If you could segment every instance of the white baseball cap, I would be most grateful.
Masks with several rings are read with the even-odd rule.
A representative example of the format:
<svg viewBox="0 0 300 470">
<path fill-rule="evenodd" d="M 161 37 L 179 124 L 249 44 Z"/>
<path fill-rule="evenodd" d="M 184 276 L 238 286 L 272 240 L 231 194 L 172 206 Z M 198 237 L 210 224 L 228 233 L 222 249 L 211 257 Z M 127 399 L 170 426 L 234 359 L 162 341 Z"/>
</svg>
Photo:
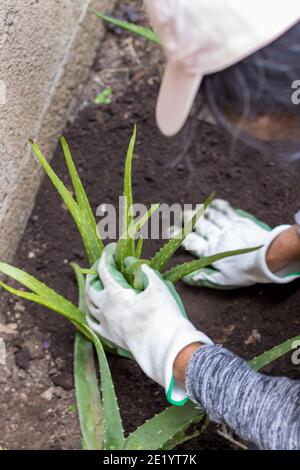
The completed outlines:
<svg viewBox="0 0 300 470">
<path fill-rule="evenodd" d="M 163 134 L 170 136 L 176 134 L 183 126 L 188 116 L 202 80 L 205 75 L 218 72 L 237 63 L 248 56 L 271 43 L 289 29 L 300 20 L 300 0 L 194 0 L 144 0 L 153 26 L 160 38 L 166 54 L 167 64 L 157 103 L 157 119 L 158 125 Z"/>
</svg>

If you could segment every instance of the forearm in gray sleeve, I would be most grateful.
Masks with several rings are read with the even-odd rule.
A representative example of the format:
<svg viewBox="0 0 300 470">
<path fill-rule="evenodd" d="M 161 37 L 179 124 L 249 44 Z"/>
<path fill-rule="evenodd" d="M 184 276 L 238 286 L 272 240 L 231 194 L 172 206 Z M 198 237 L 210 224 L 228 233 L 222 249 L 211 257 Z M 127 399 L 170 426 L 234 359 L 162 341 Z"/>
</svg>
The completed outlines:
<svg viewBox="0 0 300 470">
<path fill-rule="evenodd" d="M 195 352 L 189 362 L 186 373 L 186 386 L 191 400 L 205 409 L 210 419 L 216 422 L 226 424 L 241 437 L 256 444 L 261 449 L 282 449 L 300 450 L 300 382 L 287 379 L 270 377 L 256 372 L 243 360 L 221 346 L 212 346 L 208 345 L 200 348 Z"/>
</svg>

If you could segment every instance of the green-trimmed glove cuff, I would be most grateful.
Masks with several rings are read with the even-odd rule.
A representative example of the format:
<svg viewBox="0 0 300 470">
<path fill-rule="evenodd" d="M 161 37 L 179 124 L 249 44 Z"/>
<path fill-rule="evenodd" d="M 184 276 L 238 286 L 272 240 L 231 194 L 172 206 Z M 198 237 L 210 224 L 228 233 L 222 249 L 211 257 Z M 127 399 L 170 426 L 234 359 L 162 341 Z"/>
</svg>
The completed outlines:
<svg viewBox="0 0 300 470">
<path fill-rule="evenodd" d="M 194 329 L 193 325 L 188 320 L 185 326 L 183 324 L 183 328 L 179 330 L 168 351 L 168 356 L 165 363 L 165 379 L 167 400 L 173 405 L 178 406 L 182 406 L 189 400 L 185 385 L 181 383 L 174 378 L 173 369 L 175 360 L 179 352 L 183 350 L 187 346 L 194 343 L 213 345 L 212 340 L 202 332 Z M 190 323 L 191 328 L 188 327 Z"/>
</svg>

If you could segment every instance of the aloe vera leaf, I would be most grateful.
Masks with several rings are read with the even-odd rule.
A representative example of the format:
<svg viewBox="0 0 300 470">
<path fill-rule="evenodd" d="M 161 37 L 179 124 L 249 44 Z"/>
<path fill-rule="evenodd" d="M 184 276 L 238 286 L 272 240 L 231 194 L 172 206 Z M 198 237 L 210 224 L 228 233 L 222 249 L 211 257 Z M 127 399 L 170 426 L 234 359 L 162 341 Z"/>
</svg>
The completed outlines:
<svg viewBox="0 0 300 470">
<path fill-rule="evenodd" d="M 67 165 L 78 204 L 90 220 L 92 225 L 95 230 L 96 228 L 96 222 L 88 199 L 84 188 L 81 181 L 75 165 L 66 139 L 62 136 L 60 139 L 66 162 Z"/>
<path fill-rule="evenodd" d="M 203 417 L 203 423 L 199 429 L 198 428 L 192 433 L 187 433 L 189 430 L 191 425 L 189 424 L 184 430 L 180 432 L 164 445 L 161 450 L 172 450 L 178 446 L 180 444 L 182 444 L 193 439 L 197 438 L 205 432 L 210 422 L 208 417 L 204 414 Z"/>
<path fill-rule="evenodd" d="M 148 264 L 149 266 L 150 261 L 146 259 L 138 259 L 134 257 L 135 258 L 127 258 L 126 260 L 126 264 L 128 264 L 128 260 L 131 259 L 134 261 L 128 265 L 127 266 L 124 271 L 124 276 L 127 278 L 131 278 L 131 281 L 136 271 L 140 268 L 142 264 Z"/>
<path fill-rule="evenodd" d="M 61 307 L 57 302 L 55 298 L 54 300 L 49 296 L 49 298 L 38 295 L 37 294 L 16 289 L 1 281 L 0 280 L 0 285 L 3 289 L 12 294 L 21 298 L 37 303 L 54 311 L 57 313 L 61 313 L 64 316 L 69 320 L 75 322 L 82 321 L 78 319 L 78 314 L 74 308 L 73 312 L 68 311 L 68 312 L 63 311 Z"/>
<path fill-rule="evenodd" d="M 160 204 L 153 204 L 147 212 L 136 222 L 132 221 L 130 231 L 132 232 L 130 236 L 135 237 L 140 231 L 147 222 L 152 216 L 157 209 L 159 208 Z"/>
<path fill-rule="evenodd" d="M 111 376 L 104 351 L 101 343 L 98 337 L 88 327 L 85 323 L 85 314 L 76 306 L 33 277 L 18 269 L 4 263 L 0 263 L 0 272 L 11 277 L 28 288 L 32 289 L 36 293 L 30 293 L 17 290 L 1 282 L 0 285 L 9 292 L 22 298 L 33 301 L 61 314 L 71 321 L 86 337 L 92 340 L 95 345 L 101 368 L 101 372 L 103 391 L 102 397 L 103 403 L 103 415 L 106 422 L 105 433 L 105 440 L 107 448 L 122 448 L 124 441 L 124 435 L 120 416 Z"/>
<path fill-rule="evenodd" d="M 26 292 L 22 290 L 18 290 L 0 281 L 0 286 L 11 294 L 38 304 L 43 306 L 63 316 L 73 323 L 76 328 L 85 336 L 90 340 L 90 330 L 86 324 L 85 319 L 85 313 L 72 303 L 62 296 L 34 277 L 19 269 L 5 263 L 0 262 L 0 272 L 10 277 L 29 289 L 34 292 Z M 108 342 L 104 341 L 105 347 L 114 354 L 117 354 L 127 358 L 132 358 L 128 352 L 116 347 L 117 346 L 112 347 Z"/>
<path fill-rule="evenodd" d="M 95 335 L 91 330 L 91 333 L 96 350 L 100 369 L 101 379 L 101 387 L 102 405 L 104 421 L 104 450 L 118 450 L 123 449 L 125 441 L 124 432 L 117 399 L 110 371 L 104 350 L 100 340 L 97 335 Z"/>
<path fill-rule="evenodd" d="M 43 168 L 45 172 L 60 195 L 65 203 L 75 222 L 80 233 L 88 258 L 91 264 L 93 261 L 95 256 L 94 249 L 94 244 L 90 237 L 90 231 L 87 230 L 87 220 L 79 206 L 70 193 L 64 184 L 56 174 L 42 153 L 36 143 L 31 142 L 33 150 L 38 160 Z"/>
<path fill-rule="evenodd" d="M 82 437 L 84 444 L 84 449 L 89 450 L 99 450 L 103 448 L 104 434 L 103 414 L 99 384 L 97 378 L 97 372 L 95 367 L 93 343 L 85 338 L 82 334 L 76 333 L 74 348 L 74 372 L 76 399 L 79 419 Z M 74 263 L 72 266 L 75 272 L 78 284 L 79 292 L 79 308 L 86 313 L 85 292 L 85 279 L 78 265 Z"/>
<path fill-rule="evenodd" d="M 76 333 L 74 347 L 74 367 L 75 389 L 77 406 L 81 432 L 85 445 L 85 449 L 90 450 L 99 450 L 103 448 L 104 431 L 102 405 L 101 406 L 100 392 L 94 360 L 94 353 L 93 344 L 80 333 Z"/>
<path fill-rule="evenodd" d="M 95 434 L 92 438 L 92 442 L 96 442 L 99 434 L 104 437 L 98 442 L 103 443 L 103 446 L 99 444 L 107 450 L 122 449 L 125 441 L 123 427 L 114 387 L 110 371 L 104 350 L 99 338 L 91 329 L 90 331 L 91 339 L 93 342 L 96 349 L 100 369 L 101 379 L 101 403 L 98 402 L 98 386 L 96 390 L 95 376 L 93 380 L 93 394 L 96 400 L 97 406 L 95 411 L 98 415 L 97 422 L 101 422 L 101 427 L 95 430 Z M 79 300 L 81 309 L 86 312 L 85 295 L 85 285 L 84 278 L 79 268 L 76 264 L 72 264 L 75 271 L 79 287 Z M 85 442 L 87 446 L 87 437 L 83 435 Z M 93 419 L 91 416 L 89 419 Z"/>
<path fill-rule="evenodd" d="M 145 224 L 151 217 L 155 211 L 159 208 L 159 204 L 155 204 L 151 206 L 151 208 L 135 223 L 133 220 L 131 223 L 131 236 L 134 241 L 135 237 L 143 227 Z M 133 276 L 133 273 L 129 273 L 127 268 L 124 269 L 124 264 L 126 257 L 127 259 L 126 255 L 127 251 L 123 253 L 123 273 L 126 278 L 129 275 Z M 138 245 L 136 249 L 139 251 L 135 253 L 135 258 L 140 258 L 141 254 L 143 241 L 138 241 Z M 125 250 L 126 244 L 126 243 L 125 242 L 122 246 Z M 141 240 L 141 236 L 140 239 L 138 240 Z"/>
<path fill-rule="evenodd" d="M 189 402 L 182 407 L 171 406 L 159 414 L 147 421 L 127 437 L 125 447 L 126 450 L 158 450 L 163 448 L 168 443 L 191 425 L 198 423 L 206 416 L 203 410 L 196 409 L 194 405 L 190 402 Z"/>
<path fill-rule="evenodd" d="M 129 228 L 132 227 L 132 223 L 134 218 L 133 211 L 132 179 L 132 163 L 134 148 L 136 140 L 136 126 L 134 126 L 134 130 L 129 145 L 127 152 L 125 164 L 123 197 L 124 197 L 123 233 L 117 244 L 115 254 L 115 258 L 118 268 L 122 273 L 123 269 L 124 261 L 126 257 L 135 255 L 135 241 L 133 236 L 132 238 L 129 232 Z"/>
<path fill-rule="evenodd" d="M 96 275 L 98 274 L 97 271 L 96 271 L 92 269 L 79 268 L 81 273 L 85 275 Z"/>
<path fill-rule="evenodd" d="M 209 266 L 218 261 L 229 257 L 249 253 L 257 250 L 262 247 L 255 247 L 253 248 L 230 251 L 221 253 L 207 257 L 200 258 L 200 259 L 189 262 L 184 263 L 173 268 L 163 274 L 164 279 L 175 283 L 177 282 L 187 275 L 200 269 Z"/>
<path fill-rule="evenodd" d="M 77 203 L 81 210 L 85 218 L 85 224 L 84 229 L 86 233 L 86 239 L 88 239 L 91 246 L 90 250 L 92 254 L 92 258 L 89 260 L 91 264 L 94 264 L 101 256 L 104 247 L 102 241 L 97 233 L 97 226 L 96 221 L 94 216 L 85 190 L 82 183 L 71 155 L 70 149 L 64 137 L 60 139 L 64 154 L 68 169 L 76 196 Z"/>
<path fill-rule="evenodd" d="M 139 259 L 134 263 L 127 267 L 124 272 L 124 276 L 127 280 L 129 284 L 133 286 L 134 288 L 135 289 L 139 291 L 143 290 L 144 285 L 143 278 L 143 274 L 141 269 L 139 268 L 144 264 L 149 264 L 149 260 L 141 259 Z"/>
<path fill-rule="evenodd" d="M 195 431 L 191 434 L 186 434 L 186 431 L 182 431 L 162 447 L 160 450 L 166 451 L 175 449 L 177 446 L 191 440 L 199 437 L 202 433 L 202 429 Z"/>
<path fill-rule="evenodd" d="M 128 233 L 129 241 L 129 245 L 128 250 L 129 256 L 134 256 L 135 252 L 134 245 L 134 239 L 130 237 L 129 229 L 134 219 L 133 208 L 132 180 L 132 163 L 134 150 L 136 139 L 137 128 L 134 126 L 133 134 L 130 140 L 125 163 L 124 184 L 124 197 L 127 203 L 127 209 L 123 217 L 126 218 L 126 229 Z"/>
<path fill-rule="evenodd" d="M 21 270 L 6 263 L 0 262 L 0 272 L 12 278 L 33 292 L 37 297 L 27 299 L 37 302 L 39 299 L 39 303 L 61 314 L 70 319 L 80 323 L 85 323 L 85 314 L 77 307 L 69 301 L 59 294 L 34 277 Z M 15 293 L 20 296 L 24 294 L 33 295 L 22 291 L 18 291 L 9 286 L 7 286 L 2 283 L 2 287 L 6 289 L 9 288 L 11 293 Z"/>
<path fill-rule="evenodd" d="M 102 12 L 95 11 L 94 14 L 103 20 L 119 27 L 146 39 L 156 44 L 161 45 L 160 40 L 158 36 L 153 30 L 125 21 L 107 15 L 100 13 Z"/>
<path fill-rule="evenodd" d="M 23 299 L 28 300 L 47 308 L 63 316 L 69 320 L 80 332 L 88 338 L 90 338 L 90 332 L 86 325 L 80 320 L 76 316 L 76 311 L 73 316 L 69 311 L 67 312 L 65 311 L 63 306 L 59 303 L 55 303 L 49 299 L 40 296 L 33 293 L 27 292 L 20 290 L 15 289 L 8 285 L 3 282 L 0 282 L 0 286 L 5 290 L 13 295 Z M 78 308 L 74 306 L 74 309 Z"/>
<path fill-rule="evenodd" d="M 161 272 L 163 268 L 171 258 L 180 246 L 189 233 L 191 233 L 196 224 L 198 220 L 204 213 L 206 209 L 210 204 L 214 198 L 214 193 L 212 193 L 204 204 L 197 211 L 189 222 L 177 233 L 175 237 L 169 240 L 156 254 L 152 259 L 149 265 L 154 269 Z"/>
<path fill-rule="evenodd" d="M 251 360 L 249 363 L 251 367 L 258 371 L 280 358 L 294 349 L 294 344 L 300 341 L 300 336 L 295 336 L 297 337 L 292 338 L 277 346 L 276 346 Z"/>
<path fill-rule="evenodd" d="M 141 258 L 143 245 L 143 237 L 140 236 L 140 238 L 138 240 L 136 248 L 136 258 L 139 259 Z"/>
</svg>

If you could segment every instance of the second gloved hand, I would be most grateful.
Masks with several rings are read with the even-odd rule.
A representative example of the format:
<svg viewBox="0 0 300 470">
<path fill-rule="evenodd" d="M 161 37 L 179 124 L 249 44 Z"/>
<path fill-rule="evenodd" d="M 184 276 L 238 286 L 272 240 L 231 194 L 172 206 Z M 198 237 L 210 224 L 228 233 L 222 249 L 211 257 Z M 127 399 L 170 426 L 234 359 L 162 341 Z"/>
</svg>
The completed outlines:
<svg viewBox="0 0 300 470">
<path fill-rule="evenodd" d="M 97 288 L 97 284 L 88 280 L 86 289 L 88 309 L 91 315 L 87 317 L 88 325 L 102 337 L 131 352 L 135 359 L 146 374 L 165 388 L 169 402 L 178 405 L 183 405 L 187 400 L 187 395 L 183 384 L 177 383 L 173 375 L 173 367 L 175 359 L 180 351 L 188 345 L 193 343 L 212 344 L 211 340 L 204 334 L 197 330 L 184 315 L 183 308 L 174 288 L 165 283 L 157 273 L 144 264 L 141 268 L 145 278 L 145 290 L 139 293 L 129 286 L 124 277 L 117 271 L 114 260 L 114 244 L 105 248 L 98 267 L 99 277 L 103 285 L 103 290 Z"/>
<path fill-rule="evenodd" d="M 262 246 L 256 251 L 223 259 L 213 264 L 211 268 L 201 269 L 185 277 L 183 281 L 190 285 L 211 287 L 218 289 L 229 289 L 248 286 L 258 283 L 273 283 L 282 284 L 290 282 L 299 277 L 300 266 L 289 266 L 277 273 L 271 272 L 266 261 L 266 254 L 273 241 L 283 232 L 290 228 L 290 225 L 282 225 L 272 229 L 252 215 L 240 210 L 234 210 L 226 200 L 216 199 L 211 204 L 202 218 L 198 222 L 193 233 L 189 234 L 183 243 L 185 249 L 198 257 L 205 257 L 224 252 L 257 247 Z M 184 214 L 185 224 L 191 219 L 193 213 L 190 211 Z"/>
</svg>

